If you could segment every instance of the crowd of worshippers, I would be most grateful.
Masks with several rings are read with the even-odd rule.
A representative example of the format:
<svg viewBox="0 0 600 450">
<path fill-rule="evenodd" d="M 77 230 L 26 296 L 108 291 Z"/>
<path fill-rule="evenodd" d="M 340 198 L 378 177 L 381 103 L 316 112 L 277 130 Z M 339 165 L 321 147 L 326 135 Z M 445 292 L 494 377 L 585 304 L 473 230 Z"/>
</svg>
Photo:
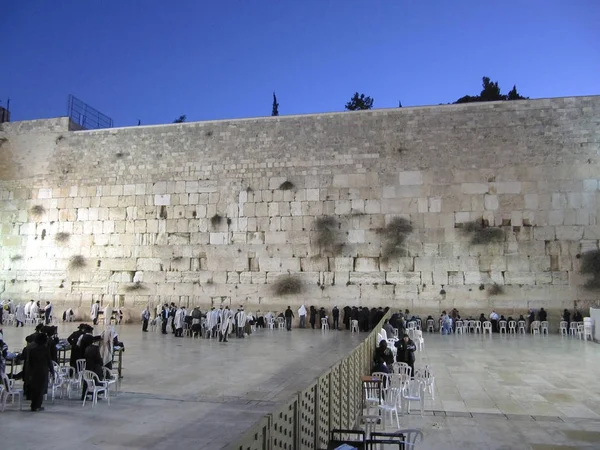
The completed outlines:
<svg viewBox="0 0 600 450">
<path fill-rule="evenodd" d="M 104 379 L 104 372 L 103 368 L 112 369 L 113 353 L 118 347 L 124 351 L 124 343 L 119 341 L 118 334 L 110 327 L 105 329 L 98 335 L 94 335 L 94 328 L 86 324 L 80 324 L 77 330 L 70 335 L 66 340 L 61 340 L 58 335 L 58 327 L 40 324 L 35 327 L 35 332 L 25 338 L 26 344 L 22 351 L 17 353 L 9 352 L 8 345 L 4 341 L 2 330 L 0 330 L 0 377 L 19 379 L 23 380 L 23 391 L 25 398 L 31 401 L 31 411 L 40 411 L 44 409 L 42 405 L 44 396 L 47 392 L 50 377 L 54 375 L 54 363 L 59 364 L 58 354 L 59 348 L 70 348 L 70 356 L 69 363 L 77 374 L 77 360 L 85 360 L 85 369 L 94 372 L 100 381 Z M 6 375 L 6 362 L 14 360 L 13 364 L 23 364 L 22 371 L 15 374 Z M 81 395 L 83 400 L 86 390 L 86 386 L 84 381 Z"/>
<path fill-rule="evenodd" d="M 379 323 L 389 308 L 380 307 L 376 308 L 346 306 L 341 310 L 335 305 L 331 311 L 331 318 L 327 310 L 323 307 L 310 306 L 307 311 L 303 304 L 298 311 L 299 317 L 299 328 L 306 328 L 306 319 L 308 315 L 308 322 L 312 329 L 321 328 L 325 322 L 330 330 L 336 330 L 342 329 L 340 325 L 340 316 L 341 322 L 346 330 L 351 330 L 351 321 L 355 320 L 358 321 L 360 331 L 369 331 L 373 329 L 377 323 Z"/>
<path fill-rule="evenodd" d="M 3 325 L 5 321 L 9 316 L 14 318 L 15 327 L 24 326 L 26 319 L 32 319 L 34 323 L 43 323 L 47 325 L 52 324 L 53 314 L 53 306 L 50 301 L 46 301 L 44 305 L 42 306 L 39 300 L 35 301 L 32 299 L 28 302 L 24 304 L 20 303 L 16 305 L 9 298 L 0 303 L 0 325 Z"/>
<path fill-rule="evenodd" d="M 264 326 L 264 320 L 263 316 L 257 319 L 253 313 L 245 311 L 242 305 L 234 312 L 227 306 L 222 305 L 218 308 L 214 307 L 204 313 L 198 306 L 190 310 L 183 306 L 176 306 L 174 302 L 170 304 L 158 305 L 154 312 L 154 319 L 148 305 L 141 313 L 142 331 L 147 333 L 149 324 L 161 330 L 162 334 L 168 334 L 169 330 L 176 337 L 184 337 L 184 329 L 189 329 L 189 336 L 194 337 L 218 338 L 222 342 L 227 342 L 229 337 L 233 334 L 238 338 L 243 338 L 252 334 L 252 326 Z"/>
<path fill-rule="evenodd" d="M 429 315 L 425 320 L 425 327 L 421 322 L 421 327 L 428 329 L 428 323 L 433 320 L 434 328 L 437 324 L 442 334 L 449 334 L 456 331 L 456 324 L 460 321 L 467 322 L 478 321 L 482 324 L 489 321 L 491 325 L 492 332 L 496 333 L 500 332 L 500 322 L 525 322 L 527 329 L 531 328 L 532 323 L 536 321 L 542 322 L 546 322 L 548 318 L 547 312 L 543 307 L 536 311 L 531 307 L 526 315 L 522 314 L 514 318 L 510 315 L 507 317 L 498 313 L 494 310 L 487 316 L 482 312 L 478 318 L 470 316 L 463 319 L 456 307 L 448 313 L 445 311 L 442 312 L 436 324 L 433 316 Z M 565 308 L 561 316 L 561 320 L 567 322 L 567 328 L 571 321 L 571 313 Z M 583 317 L 580 311 L 575 309 L 573 316 L 573 322 L 579 322 L 583 321 Z M 420 318 L 413 316 L 410 320 L 421 320 Z"/>
</svg>

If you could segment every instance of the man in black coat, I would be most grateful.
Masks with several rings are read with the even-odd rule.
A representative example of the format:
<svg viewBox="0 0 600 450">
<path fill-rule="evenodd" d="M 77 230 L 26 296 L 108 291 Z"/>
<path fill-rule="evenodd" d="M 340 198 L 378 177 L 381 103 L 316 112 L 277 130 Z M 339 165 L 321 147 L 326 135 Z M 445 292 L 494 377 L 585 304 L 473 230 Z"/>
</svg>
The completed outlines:
<svg viewBox="0 0 600 450">
<path fill-rule="evenodd" d="M 25 359 L 23 379 L 24 379 L 24 390 L 27 397 L 31 402 L 31 411 L 35 412 L 45 410 L 42 406 L 44 396 L 47 392 L 50 374 L 54 375 L 53 367 L 47 345 L 48 341 L 48 336 L 43 333 L 38 333 L 35 337 L 33 342 L 28 345 L 25 349 Z"/>
<path fill-rule="evenodd" d="M 83 354 L 82 354 L 78 345 L 79 338 L 84 334 L 84 329 L 88 326 L 85 324 L 80 324 L 77 330 L 70 335 L 67 339 L 71 347 L 70 354 L 70 366 L 76 369 L 76 361 L 83 358 Z"/>
<path fill-rule="evenodd" d="M 86 362 L 85 369 L 94 372 L 98 376 L 99 380 L 103 380 L 103 360 L 99 348 L 99 344 L 103 337 L 99 336 L 92 336 L 92 342 L 86 348 L 84 354 L 85 360 Z M 82 393 L 81 400 L 83 400 L 85 393 L 87 389 L 87 383 L 83 380 L 82 389 Z"/>
<path fill-rule="evenodd" d="M 416 346 L 413 341 L 409 338 L 408 334 L 404 334 L 401 340 L 396 341 L 395 345 L 397 349 L 396 359 L 398 362 L 402 362 L 408 364 L 411 369 L 411 377 L 415 376 L 414 375 L 414 366 L 415 358 L 414 353 L 416 349 Z"/>
<path fill-rule="evenodd" d="M 314 306 L 310 306 L 309 310 L 310 310 L 309 324 L 310 323 L 312 330 L 313 328 L 314 330 L 317 317 L 317 311 L 315 307 Z"/>
<path fill-rule="evenodd" d="M 344 327 L 345 325 L 346 330 L 349 330 L 350 328 L 350 322 L 351 318 L 352 310 L 349 306 L 345 306 L 343 309 L 344 316 L 343 317 Z"/>
<path fill-rule="evenodd" d="M 332 308 L 333 325 L 333 329 L 336 330 L 339 328 L 339 318 L 340 312 L 337 306 L 334 306 L 333 310 Z"/>
</svg>

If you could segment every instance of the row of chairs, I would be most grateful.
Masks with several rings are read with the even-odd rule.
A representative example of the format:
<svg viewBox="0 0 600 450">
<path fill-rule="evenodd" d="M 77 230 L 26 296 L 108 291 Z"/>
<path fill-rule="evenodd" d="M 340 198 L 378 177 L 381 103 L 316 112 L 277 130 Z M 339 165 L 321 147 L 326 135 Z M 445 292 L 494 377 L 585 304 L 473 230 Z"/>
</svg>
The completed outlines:
<svg viewBox="0 0 600 450">
<path fill-rule="evenodd" d="M 33 317 L 31 316 L 26 316 L 23 322 L 25 326 L 35 326 L 39 324 L 44 324 L 46 319 L 42 316 Z M 4 324 L 9 325 L 16 325 L 16 314 L 5 314 L 3 317 Z M 51 316 L 51 323 L 58 326 L 59 322 L 57 317 Z"/>
<path fill-rule="evenodd" d="M 373 373 L 373 382 L 364 384 L 364 398 L 367 414 L 366 419 L 382 416 L 382 425 L 385 429 L 387 416 L 392 421 L 395 415 L 397 427 L 400 428 L 399 415 L 410 413 L 410 402 L 418 402 L 421 416 L 423 416 L 426 394 L 434 400 L 434 390 L 435 378 L 427 366 L 417 370 L 412 377 L 410 365 L 402 363 L 394 363 L 391 374 L 380 372 Z M 371 413 L 374 408 L 375 415 Z"/>
<path fill-rule="evenodd" d="M 588 340 L 588 338 L 593 341 L 592 322 L 590 318 L 584 318 L 584 322 L 573 322 L 569 323 L 565 321 L 561 321 L 559 325 L 559 332 L 561 336 L 565 336 L 578 337 L 579 339 Z"/>
<path fill-rule="evenodd" d="M 104 379 L 100 380 L 98 376 L 95 372 L 89 370 L 85 370 L 85 359 L 77 360 L 77 370 L 69 366 L 60 366 L 55 362 L 53 362 L 54 375 L 50 377 L 48 388 L 48 393 L 54 403 L 57 393 L 61 399 L 65 395 L 70 399 L 73 391 L 80 392 L 85 381 L 86 389 L 82 406 L 85 406 L 88 393 L 92 394 L 92 409 L 97 403 L 99 394 L 102 394 L 110 406 L 110 387 L 114 385 L 117 393 L 118 391 L 118 377 L 107 368 L 103 367 L 103 375 Z M 22 409 L 23 397 L 23 389 L 15 387 L 15 379 L 9 379 L 7 375 L 3 373 L 0 388 L 0 398 L 1 410 L 4 411 L 8 400 L 14 405 L 15 401 L 18 400 L 19 411 Z"/>
</svg>

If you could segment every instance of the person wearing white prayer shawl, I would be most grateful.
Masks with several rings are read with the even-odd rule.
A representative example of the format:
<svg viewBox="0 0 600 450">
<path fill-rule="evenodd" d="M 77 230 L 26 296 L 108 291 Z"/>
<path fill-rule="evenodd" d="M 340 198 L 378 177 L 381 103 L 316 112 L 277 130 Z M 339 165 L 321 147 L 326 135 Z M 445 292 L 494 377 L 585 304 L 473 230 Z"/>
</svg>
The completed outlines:
<svg viewBox="0 0 600 450">
<path fill-rule="evenodd" d="M 238 338 L 244 338 L 244 329 L 246 322 L 246 315 L 243 309 L 243 307 L 240 307 L 237 312 L 235 316 L 236 328 L 236 334 Z"/>
<path fill-rule="evenodd" d="M 15 318 L 16 323 L 16 327 L 20 326 L 18 325 L 24 326 L 25 317 L 25 310 L 23 305 L 19 304 L 16 309 Z"/>
<path fill-rule="evenodd" d="M 233 312 L 227 306 L 223 311 L 219 331 L 219 342 L 227 342 L 230 327 L 233 316 Z"/>
<path fill-rule="evenodd" d="M 37 322 L 39 318 L 39 308 L 37 304 L 37 303 L 34 302 L 32 306 L 31 305 L 30 314 L 31 318 L 35 320 L 37 324 Z"/>
<path fill-rule="evenodd" d="M 94 325 L 97 325 L 100 307 L 99 301 L 96 301 L 92 306 L 91 308 L 90 317 Z"/>
<path fill-rule="evenodd" d="M 53 306 L 50 301 L 46 301 L 46 304 L 44 308 L 45 322 L 46 325 L 50 325 L 53 315 Z"/>
<path fill-rule="evenodd" d="M 112 328 L 106 328 L 101 335 L 102 340 L 101 340 L 99 345 L 100 349 L 100 353 L 103 361 L 103 366 L 112 369 L 113 350 L 115 333 Z"/>
<path fill-rule="evenodd" d="M 34 304 L 35 304 L 33 299 L 31 299 L 30 302 L 27 303 L 24 308 L 24 311 L 26 318 L 31 318 L 31 310 Z"/>
<path fill-rule="evenodd" d="M 113 313 L 113 309 L 111 305 L 109 303 L 104 310 L 104 325 L 106 326 L 110 326 L 112 318 Z"/>
<path fill-rule="evenodd" d="M 305 328 L 305 323 L 307 312 L 307 311 L 304 304 L 298 309 L 298 313 L 300 322 L 299 327 L 301 328 Z"/>
<path fill-rule="evenodd" d="M 177 337 L 183 337 L 183 332 L 185 315 L 185 311 L 186 310 L 181 307 L 179 307 L 176 311 L 174 319 L 175 332 L 174 336 Z"/>
<path fill-rule="evenodd" d="M 207 313 L 206 322 L 206 338 L 211 338 L 213 337 L 213 333 L 218 323 L 218 319 L 219 313 L 213 306 L 210 311 Z"/>
</svg>

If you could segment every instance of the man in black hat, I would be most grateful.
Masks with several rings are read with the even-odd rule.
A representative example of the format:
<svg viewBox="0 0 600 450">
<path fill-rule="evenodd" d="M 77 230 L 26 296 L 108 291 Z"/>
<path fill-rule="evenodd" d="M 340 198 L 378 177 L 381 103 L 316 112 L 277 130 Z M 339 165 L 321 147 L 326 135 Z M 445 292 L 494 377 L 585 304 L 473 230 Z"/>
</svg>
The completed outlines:
<svg viewBox="0 0 600 450">
<path fill-rule="evenodd" d="M 396 341 L 395 345 L 397 349 L 396 361 L 405 363 L 410 366 L 411 370 L 411 377 L 414 377 L 414 366 L 415 358 L 414 353 L 416 349 L 416 346 L 413 341 L 409 338 L 408 334 L 404 334 L 401 340 Z"/>
<path fill-rule="evenodd" d="M 37 333 L 33 342 L 28 345 L 25 349 L 24 378 L 24 391 L 28 399 L 31 400 L 31 411 L 35 412 L 45 410 L 42 406 L 44 396 L 47 392 L 50 374 L 54 375 L 53 367 L 47 345 L 48 337 L 45 333 Z"/>
</svg>

